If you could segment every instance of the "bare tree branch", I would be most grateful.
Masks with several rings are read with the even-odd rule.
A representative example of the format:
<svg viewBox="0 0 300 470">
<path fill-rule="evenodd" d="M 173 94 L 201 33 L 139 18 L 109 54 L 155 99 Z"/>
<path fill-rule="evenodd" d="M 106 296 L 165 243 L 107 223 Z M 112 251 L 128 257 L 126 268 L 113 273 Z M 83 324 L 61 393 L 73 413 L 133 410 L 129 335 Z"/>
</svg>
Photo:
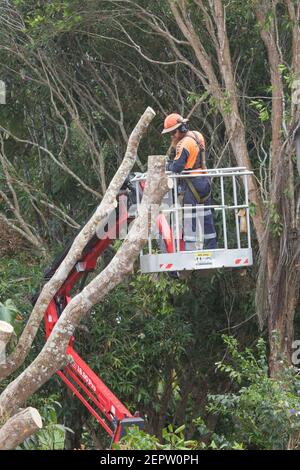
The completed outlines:
<svg viewBox="0 0 300 470">
<path fill-rule="evenodd" d="M 156 113 L 151 108 L 147 108 L 129 137 L 127 149 L 122 163 L 111 182 L 100 204 L 92 217 L 76 237 L 69 252 L 49 282 L 44 286 L 21 336 L 15 350 L 7 360 L 6 364 L 0 365 L 0 376 L 2 379 L 13 372 L 22 364 L 28 353 L 44 314 L 50 302 L 57 291 L 61 286 L 74 266 L 76 262 L 80 259 L 83 249 L 94 234 L 98 225 L 117 205 L 116 197 L 121 187 L 132 168 L 136 160 L 137 150 L 141 138 Z"/>
<path fill-rule="evenodd" d="M 66 349 L 75 330 L 84 316 L 89 312 L 93 305 L 100 302 L 108 293 L 128 275 L 132 272 L 134 262 L 147 240 L 148 234 L 154 231 L 161 201 L 168 188 L 168 182 L 165 172 L 165 156 L 149 156 L 148 161 L 148 173 L 145 188 L 138 215 L 133 224 L 121 247 L 107 267 L 99 274 L 78 294 L 74 297 L 64 310 L 42 350 L 37 357 L 2 393 L 0 397 L 0 417 L 10 416 L 30 396 L 41 386 L 60 368 L 66 363 Z"/>
</svg>

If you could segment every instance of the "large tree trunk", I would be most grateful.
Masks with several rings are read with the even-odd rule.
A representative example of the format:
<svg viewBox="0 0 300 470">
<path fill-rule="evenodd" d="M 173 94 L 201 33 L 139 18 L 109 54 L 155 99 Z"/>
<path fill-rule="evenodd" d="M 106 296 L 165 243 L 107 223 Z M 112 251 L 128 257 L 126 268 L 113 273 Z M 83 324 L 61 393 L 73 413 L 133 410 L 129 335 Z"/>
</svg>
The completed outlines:
<svg viewBox="0 0 300 470">
<path fill-rule="evenodd" d="M 265 291 L 265 304 L 263 299 L 259 299 L 261 309 L 265 308 L 265 312 L 261 312 L 263 317 L 267 318 L 270 351 L 269 358 L 270 374 L 274 375 L 283 365 L 290 364 L 293 350 L 292 345 L 294 337 L 294 318 L 299 296 L 300 274 L 299 266 L 300 258 L 300 223 L 293 216 L 294 209 L 291 202 L 291 198 L 286 195 L 287 188 L 284 183 L 286 179 L 287 167 L 282 168 L 282 183 L 277 185 L 282 189 L 276 206 L 280 215 L 280 230 L 278 234 L 274 233 L 274 229 L 270 214 L 266 230 L 265 247 L 261 248 L 265 251 L 265 273 L 261 273 L 264 267 L 263 259 L 260 268 L 259 281 Z M 291 155 L 285 157 L 292 159 Z"/>
<path fill-rule="evenodd" d="M 268 318 L 269 343 L 270 347 L 269 362 L 270 375 L 274 375 L 285 365 L 290 365 L 293 351 L 292 345 L 294 337 L 294 319 L 295 311 L 299 297 L 299 272 L 294 272 L 293 276 L 288 266 L 280 269 L 280 276 L 278 284 L 274 285 L 271 281 L 269 301 L 271 314 Z M 277 295 L 279 291 L 282 295 Z"/>
<path fill-rule="evenodd" d="M 294 185 L 292 155 L 295 129 L 299 124 L 299 106 L 291 105 L 291 120 L 289 121 L 285 112 L 288 102 L 285 96 L 280 67 L 282 63 L 282 54 L 278 33 L 277 3 L 270 0 L 256 0 L 253 5 L 259 28 L 261 39 L 265 46 L 272 88 L 271 150 L 270 163 L 268 213 L 264 208 L 258 185 L 253 177 L 249 186 L 249 198 L 255 207 L 255 213 L 252 217 L 260 249 L 260 272 L 257 288 L 257 310 L 261 325 L 267 322 L 269 334 L 270 350 L 270 373 L 275 373 L 279 358 L 290 361 L 295 309 L 299 293 L 299 254 L 296 249 L 299 244 L 299 217 L 297 220 L 297 204 Z M 240 110 L 237 85 L 227 32 L 225 2 L 221 0 L 206 3 L 202 0 L 198 0 L 194 2 L 202 12 L 206 31 L 214 48 L 218 66 L 218 75 L 202 38 L 196 30 L 190 10 L 190 3 L 186 0 L 169 0 L 170 7 L 178 26 L 194 53 L 199 67 L 199 74 L 191 61 L 184 61 L 197 75 L 208 92 L 214 97 L 225 124 L 227 135 L 237 164 L 252 169 L 247 145 L 245 125 Z M 296 78 L 300 78 L 299 38 L 300 34 L 299 22 L 300 8 L 290 0 L 285 0 L 287 11 L 292 23 L 292 60 L 291 69 Z M 184 58 L 169 34 L 168 39 L 174 51 L 183 62 Z M 162 34 L 167 34 L 154 23 L 153 29 Z"/>
<path fill-rule="evenodd" d="M 300 273 L 297 267 L 299 260 L 299 236 L 300 226 L 297 211 L 297 196 L 294 183 L 294 167 L 292 159 L 295 150 L 294 129 L 299 127 L 299 113 L 291 103 L 291 116 L 289 122 L 285 115 L 286 99 L 284 93 L 283 81 L 280 69 L 282 61 L 282 53 L 277 33 L 278 29 L 277 2 L 263 1 L 256 1 L 255 10 L 256 16 L 260 30 L 260 35 L 267 52 L 272 89 L 272 136 L 269 210 L 266 220 L 265 234 L 260 245 L 261 257 L 260 273 L 258 283 L 263 295 L 257 296 L 261 320 L 267 319 L 270 351 L 269 360 L 270 374 L 274 375 L 282 366 L 291 362 L 292 350 L 292 344 L 294 336 L 294 318 L 296 306 L 299 296 Z M 290 0 L 286 0 L 289 15 L 293 24 L 292 45 L 293 55 L 291 68 L 297 78 L 300 72 L 299 58 L 296 53 L 299 49 L 299 12 Z M 268 23 L 267 17 L 272 14 Z"/>
<path fill-rule="evenodd" d="M 11 415 L 59 369 L 67 364 L 66 350 L 70 340 L 76 328 L 84 316 L 89 312 L 93 305 L 100 302 L 106 295 L 128 275 L 132 272 L 134 262 L 147 241 L 148 233 L 152 232 L 155 226 L 160 204 L 163 197 L 168 188 L 168 182 L 165 172 L 165 156 L 150 156 L 148 160 L 148 174 L 142 201 L 139 207 L 139 213 L 121 247 L 107 267 L 99 274 L 77 295 L 71 301 L 64 310 L 42 350 L 35 360 L 3 391 L 0 397 L 0 419 Z"/>
</svg>

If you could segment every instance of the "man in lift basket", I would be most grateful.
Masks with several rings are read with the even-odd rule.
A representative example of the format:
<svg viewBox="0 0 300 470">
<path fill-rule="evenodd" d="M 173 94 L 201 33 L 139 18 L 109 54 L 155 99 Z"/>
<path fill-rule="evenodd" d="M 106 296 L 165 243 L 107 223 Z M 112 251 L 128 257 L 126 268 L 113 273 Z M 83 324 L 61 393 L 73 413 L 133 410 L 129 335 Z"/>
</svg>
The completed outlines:
<svg viewBox="0 0 300 470">
<path fill-rule="evenodd" d="M 217 248 L 217 237 L 213 217 L 212 209 L 205 209 L 205 206 L 212 206 L 211 189 L 211 179 L 207 176 L 196 176 L 206 172 L 202 172 L 193 171 L 193 177 L 185 177 L 180 180 L 179 193 L 183 195 L 183 203 L 184 207 L 191 207 L 190 215 L 186 209 L 184 211 L 184 246 L 186 251 L 191 251 L 199 249 L 213 249 Z M 168 161 L 166 170 L 175 173 L 181 173 L 188 170 L 206 170 L 205 141 L 203 136 L 200 132 L 188 130 L 188 120 L 176 113 L 172 113 L 165 118 L 162 134 L 171 133 L 171 145 L 175 155 L 174 160 Z M 204 205 L 204 211 L 199 211 L 203 217 L 204 223 L 200 225 L 204 226 L 204 230 L 200 229 L 203 233 L 199 235 L 199 222 L 196 211 L 193 207 L 199 205 Z"/>
</svg>

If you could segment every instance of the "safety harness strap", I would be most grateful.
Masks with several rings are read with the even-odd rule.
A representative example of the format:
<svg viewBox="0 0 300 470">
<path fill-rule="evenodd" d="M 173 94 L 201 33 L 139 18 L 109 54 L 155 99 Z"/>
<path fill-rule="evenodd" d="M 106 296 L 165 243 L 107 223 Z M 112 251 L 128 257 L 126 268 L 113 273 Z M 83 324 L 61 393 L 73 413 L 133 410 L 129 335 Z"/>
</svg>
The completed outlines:
<svg viewBox="0 0 300 470">
<path fill-rule="evenodd" d="M 211 195 L 211 189 L 208 195 L 203 197 L 200 196 L 191 180 L 188 178 L 187 177 L 186 182 L 195 199 L 198 204 L 203 204 L 208 200 Z"/>
<path fill-rule="evenodd" d="M 206 167 L 206 164 L 204 156 L 205 156 L 205 150 L 197 135 L 194 131 L 191 131 L 191 134 L 189 135 L 196 143 L 199 149 L 199 151 L 196 159 L 192 169 L 193 170 L 200 168 Z"/>
<path fill-rule="evenodd" d="M 198 169 L 203 167 L 203 158 L 204 148 L 199 139 L 197 135 L 194 131 L 191 131 L 191 133 L 189 133 L 189 137 L 191 137 L 197 143 L 199 150 L 196 160 L 192 168 L 192 170 Z M 198 204 L 203 204 L 208 200 L 211 195 L 211 189 L 207 196 L 201 197 L 195 187 L 192 181 L 188 178 L 187 179 L 187 184 L 195 199 Z"/>
</svg>

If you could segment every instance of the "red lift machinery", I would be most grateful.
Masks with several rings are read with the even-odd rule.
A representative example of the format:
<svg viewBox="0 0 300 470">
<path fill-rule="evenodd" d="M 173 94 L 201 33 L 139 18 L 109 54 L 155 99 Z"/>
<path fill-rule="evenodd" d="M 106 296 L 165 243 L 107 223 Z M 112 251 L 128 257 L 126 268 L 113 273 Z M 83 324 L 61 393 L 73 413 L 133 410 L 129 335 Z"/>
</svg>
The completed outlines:
<svg viewBox="0 0 300 470">
<path fill-rule="evenodd" d="M 175 204 L 172 209 L 162 210 L 157 219 L 157 238 L 161 253 L 153 250 L 153 241 L 149 239 L 148 246 L 148 254 L 141 253 L 141 272 L 169 272 L 173 270 L 212 269 L 222 267 L 241 267 L 241 259 L 246 260 L 246 266 L 252 265 L 252 252 L 250 244 L 249 227 L 249 213 L 247 189 L 247 177 L 250 173 L 245 168 L 210 170 L 212 178 L 219 177 L 221 182 L 221 204 L 212 206 L 222 214 L 224 247 L 213 250 L 198 249 L 193 253 L 184 252 L 184 244 L 177 225 L 178 213 L 182 208 L 177 204 L 176 183 L 175 179 L 175 189 L 169 195 Z M 60 315 L 70 301 L 73 289 L 78 292 L 83 289 L 87 276 L 96 269 L 98 259 L 121 232 L 122 228 L 135 218 L 135 208 L 139 205 L 144 187 L 146 175 L 135 174 L 126 181 L 118 197 L 117 215 L 109 224 L 107 220 L 103 225 L 100 238 L 95 234 L 85 247 L 81 258 L 75 265 L 67 278 L 50 303 L 45 313 L 46 338 L 49 337 Z M 109 435 L 112 443 L 117 443 L 126 432 L 126 428 L 133 425 L 143 427 L 143 420 L 137 413 L 133 415 L 119 400 L 76 352 L 74 348 L 74 337 L 72 337 L 67 349 L 67 353 L 74 361 L 62 371 L 56 372 L 67 386 L 79 399 Z M 236 226 L 237 246 L 235 250 L 229 249 L 227 241 L 226 216 L 226 210 L 233 210 L 235 214 Z M 239 224 L 237 212 L 242 208 L 247 213 L 247 246 L 243 249 L 238 231 Z M 71 246 L 70 242 L 65 250 L 46 271 L 44 277 L 45 283 L 51 278 L 65 257 Z M 224 197 L 224 176 L 229 176 L 233 183 L 233 205 L 226 205 Z M 244 178 L 245 202 L 239 205 L 237 199 L 236 177 Z M 223 256 L 220 262 L 220 252 Z M 171 220 L 167 218 L 171 213 Z M 175 178 L 175 174 L 169 176 Z"/>
<path fill-rule="evenodd" d="M 119 400 L 76 352 L 74 348 L 74 337 L 72 337 L 66 352 L 74 361 L 62 371 L 56 372 L 67 386 L 79 399 L 99 423 L 111 438 L 111 443 L 117 443 L 126 432 L 126 427 L 134 425 L 143 427 L 143 420 L 137 413 L 133 415 Z M 110 228 L 100 239 L 95 235 L 85 247 L 81 259 L 75 264 L 68 277 L 50 303 L 45 313 L 46 338 L 48 339 L 60 315 L 71 299 L 72 289 L 82 290 L 88 275 L 95 270 L 98 259 L 118 235 L 123 225 L 127 224 L 130 220 L 128 212 L 128 206 L 134 203 L 134 193 L 128 181 L 118 197 L 118 204 L 117 215 Z M 70 242 L 63 252 L 46 271 L 44 277 L 45 283 L 51 278 L 65 257 L 71 246 Z M 141 192 L 144 185 L 141 182 L 140 187 Z"/>
</svg>

